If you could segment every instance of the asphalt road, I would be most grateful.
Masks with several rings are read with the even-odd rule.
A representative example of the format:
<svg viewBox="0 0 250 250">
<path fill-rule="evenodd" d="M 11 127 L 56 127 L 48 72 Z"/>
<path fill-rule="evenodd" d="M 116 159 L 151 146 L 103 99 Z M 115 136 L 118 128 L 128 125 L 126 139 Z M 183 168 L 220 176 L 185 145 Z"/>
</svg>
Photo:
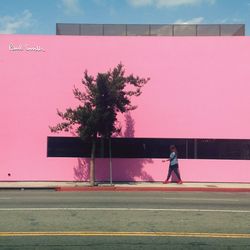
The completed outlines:
<svg viewBox="0 0 250 250">
<path fill-rule="evenodd" d="M 113 249 L 236 249 L 250 249 L 250 193 L 215 193 L 193 192 L 72 192 L 34 191 L 0 191 L 0 249 Z"/>
</svg>

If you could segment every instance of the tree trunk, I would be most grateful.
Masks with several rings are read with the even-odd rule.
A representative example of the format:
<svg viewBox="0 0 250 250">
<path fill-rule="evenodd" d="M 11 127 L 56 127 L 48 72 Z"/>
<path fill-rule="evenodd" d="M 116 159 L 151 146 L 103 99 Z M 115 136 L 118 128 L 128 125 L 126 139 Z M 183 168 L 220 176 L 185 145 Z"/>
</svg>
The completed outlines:
<svg viewBox="0 0 250 250">
<path fill-rule="evenodd" d="M 90 166 L 90 186 L 95 186 L 95 154 L 96 144 L 96 140 L 94 139 L 93 138 L 92 143 L 91 155 Z"/>
</svg>

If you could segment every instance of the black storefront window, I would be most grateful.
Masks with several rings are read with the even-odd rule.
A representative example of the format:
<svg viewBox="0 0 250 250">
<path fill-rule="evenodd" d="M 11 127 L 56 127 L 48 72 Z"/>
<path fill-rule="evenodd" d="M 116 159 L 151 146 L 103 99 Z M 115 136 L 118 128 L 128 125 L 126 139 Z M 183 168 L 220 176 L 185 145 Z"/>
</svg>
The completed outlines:
<svg viewBox="0 0 250 250">
<path fill-rule="evenodd" d="M 169 145 L 176 145 L 180 159 L 225 159 L 246 160 L 250 160 L 250 140 L 224 139 L 200 139 L 154 138 L 111 138 L 112 158 L 167 158 L 169 155 Z M 48 137 L 47 152 L 47 157 L 90 157 L 91 151 L 91 141 L 83 141 L 79 138 L 73 137 Z M 96 157 L 101 158 L 105 158 L 109 157 L 109 140 L 99 139 L 98 138 L 96 146 Z"/>
<path fill-rule="evenodd" d="M 250 140 L 238 140 L 216 139 L 200 139 L 199 141 L 198 139 L 197 154 L 197 158 L 202 159 L 237 159 L 239 160 L 250 159 Z"/>
</svg>

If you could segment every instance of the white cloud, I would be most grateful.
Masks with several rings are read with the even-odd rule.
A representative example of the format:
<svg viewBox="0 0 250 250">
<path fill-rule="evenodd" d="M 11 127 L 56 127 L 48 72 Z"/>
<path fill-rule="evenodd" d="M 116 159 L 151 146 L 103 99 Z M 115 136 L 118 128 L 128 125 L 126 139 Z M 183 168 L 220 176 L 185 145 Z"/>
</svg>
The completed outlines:
<svg viewBox="0 0 250 250">
<path fill-rule="evenodd" d="M 0 33 L 3 34 L 14 34 L 18 32 L 21 30 L 29 28 L 34 25 L 34 21 L 32 18 L 32 13 L 28 10 L 24 10 L 21 15 L 17 16 L 0 16 Z"/>
<path fill-rule="evenodd" d="M 158 8 L 167 7 L 165 8 L 173 7 L 193 5 L 197 5 L 205 3 L 210 4 L 214 4 L 216 0 L 128 0 L 128 3 L 133 6 L 135 7 L 150 6 L 154 6 Z"/>
<path fill-rule="evenodd" d="M 228 18 L 220 19 L 215 20 L 214 23 L 229 24 L 243 24 L 244 22 L 245 21 L 241 18 L 233 17 L 232 18 Z"/>
<path fill-rule="evenodd" d="M 79 0 L 61 0 L 61 5 L 60 7 L 64 10 L 65 14 L 70 15 L 78 15 L 83 13 L 83 11 L 80 6 Z"/>
<path fill-rule="evenodd" d="M 133 6 L 135 7 L 146 6 L 154 4 L 154 1 L 152 0 L 128 0 L 128 3 Z"/>
<path fill-rule="evenodd" d="M 236 17 L 232 19 L 233 23 L 244 23 L 244 20 L 242 18 L 238 18 Z"/>
<path fill-rule="evenodd" d="M 100 6 L 105 6 L 106 5 L 106 1 L 102 0 L 92 0 L 94 3 Z"/>
<path fill-rule="evenodd" d="M 197 17 L 187 20 L 185 20 L 179 19 L 175 21 L 175 24 L 199 24 L 203 22 L 204 21 L 204 17 Z"/>
<path fill-rule="evenodd" d="M 104 0 L 92 0 L 95 5 L 97 5 L 98 8 L 102 8 L 103 12 L 108 13 L 109 13 L 110 16 L 114 16 L 117 15 L 117 10 L 114 6 L 112 2 L 113 1 L 107 0 L 108 1 Z"/>
</svg>

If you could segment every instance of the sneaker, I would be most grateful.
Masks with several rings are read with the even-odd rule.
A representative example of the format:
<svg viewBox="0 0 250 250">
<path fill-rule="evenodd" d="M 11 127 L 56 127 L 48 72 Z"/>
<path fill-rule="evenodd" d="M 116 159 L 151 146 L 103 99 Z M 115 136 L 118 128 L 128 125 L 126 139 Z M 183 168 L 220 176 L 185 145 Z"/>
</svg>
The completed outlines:
<svg viewBox="0 0 250 250">
<path fill-rule="evenodd" d="M 179 184 L 183 184 L 182 180 L 180 180 L 176 183 Z"/>
<path fill-rule="evenodd" d="M 166 180 L 162 183 L 164 184 L 168 184 L 171 183 L 167 180 Z"/>
</svg>

